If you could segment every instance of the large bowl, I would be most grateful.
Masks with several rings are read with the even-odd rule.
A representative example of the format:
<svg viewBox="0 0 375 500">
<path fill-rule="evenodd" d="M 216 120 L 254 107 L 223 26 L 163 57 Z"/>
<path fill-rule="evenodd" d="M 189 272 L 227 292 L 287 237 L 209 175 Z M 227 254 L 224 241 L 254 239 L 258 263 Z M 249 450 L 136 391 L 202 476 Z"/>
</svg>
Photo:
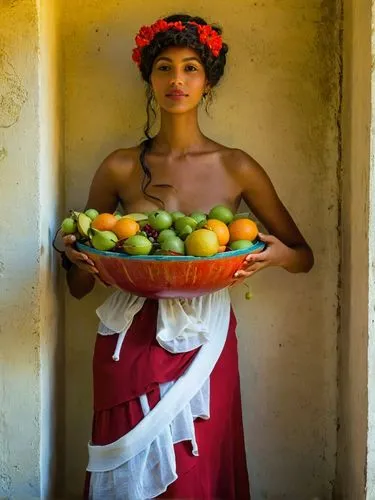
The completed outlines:
<svg viewBox="0 0 375 500">
<path fill-rule="evenodd" d="M 264 248 L 264 243 L 258 241 L 251 248 L 221 253 L 211 257 L 200 258 L 188 256 L 165 256 L 161 255 L 141 256 L 130 256 L 123 253 L 100 251 L 80 243 L 77 244 L 78 249 L 88 255 L 94 262 L 99 271 L 101 279 L 109 284 L 136 295 L 155 299 L 180 297 L 189 298 L 207 294 L 227 287 L 234 283 L 234 273 L 240 269 L 248 253 L 260 253 Z"/>
</svg>

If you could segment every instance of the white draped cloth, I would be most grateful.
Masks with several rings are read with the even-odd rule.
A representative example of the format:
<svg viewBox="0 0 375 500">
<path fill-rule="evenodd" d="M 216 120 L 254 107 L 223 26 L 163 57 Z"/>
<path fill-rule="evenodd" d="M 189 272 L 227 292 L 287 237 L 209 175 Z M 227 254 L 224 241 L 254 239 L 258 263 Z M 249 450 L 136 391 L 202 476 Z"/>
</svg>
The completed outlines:
<svg viewBox="0 0 375 500">
<path fill-rule="evenodd" d="M 160 384 L 160 402 L 150 411 L 146 393 L 139 397 L 144 416 L 137 426 L 113 443 L 101 446 L 88 443 L 89 459 L 87 470 L 91 472 L 89 499 L 94 500 L 144 500 L 154 498 L 165 492 L 169 484 L 177 479 L 174 444 L 184 441 L 191 441 L 193 455 L 198 455 L 199 451 L 195 435 L 194 422 L 196 418 L 210 419 L 210 375 L 223 349 L 227 335 L 230 317 L 230 301 L 228 289 L 225 289 L 211 294 L 191 299 L 159 299 L 156 339 L 160 346 L 172 353 L 182 353 L 201 347 L 190 366 L 178 380 Z M 98 332 L 102 335 L 118 334 L 118 339 L 113 358 L 114 362 L 120 359 L 122 343 L 135 315 L 142 309 L 145 299 L 118 290 L 96 311 L 100 321 Z"/>
</svg>

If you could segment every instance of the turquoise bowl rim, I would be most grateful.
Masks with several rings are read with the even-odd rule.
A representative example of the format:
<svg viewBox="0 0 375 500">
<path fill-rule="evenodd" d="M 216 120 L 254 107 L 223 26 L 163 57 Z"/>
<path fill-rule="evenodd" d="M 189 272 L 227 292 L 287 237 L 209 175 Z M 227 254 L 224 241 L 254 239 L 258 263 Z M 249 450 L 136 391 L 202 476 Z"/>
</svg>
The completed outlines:
<svg viewBox="0 0 375 500">
<path fill-rule="evenodd" d="M 114 257 L 127 260 L 148 261 L 162 261 L 166 262 L 176 261 L 174 262 L 183 261 L 206 261 L 224 259 L 237 256 L 246 255 L 258 250 L 264 250 L 266 245 L 263 242 L 257 241 L 253 246 L 243 249 L 225 252 L 217 254 L 211 257 L 178 256 L 155 255 L 133 256 L 118 252 L 98 250 L 81 243 L 77 243 L 77 248 L 83 252 L 88 251 L 94 254 L 105 257 Z"/>
</svg>

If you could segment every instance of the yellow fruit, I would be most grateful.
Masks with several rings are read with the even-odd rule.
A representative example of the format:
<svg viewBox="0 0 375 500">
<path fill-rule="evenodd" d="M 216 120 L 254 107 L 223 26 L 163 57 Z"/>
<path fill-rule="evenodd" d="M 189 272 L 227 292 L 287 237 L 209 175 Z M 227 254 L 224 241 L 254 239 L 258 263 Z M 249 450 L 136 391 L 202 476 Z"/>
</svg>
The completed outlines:
<svg viewBox="0 0 375 500">
<path fill-rule="evenodd" d="M 211 230 L 215 232 L 218 238 L 220 246 L 226 246 L 229 241 L 230 237 L 230 235 L 228 227 L 225 223 L 219 220 L 215 219 L 209 219 L 204 226 L 206 228 Z"/>
<path fill-rule="evenodd" d="M 83 236 L 88 236 L 88 232 L 90 228 L 92 221 L 88 216 L 83 213 L 80 213 L 77 220 L 77 226 L 79 233 Z"/>
<path fill-rule="evenodd" d="M 142 213 L 130 213 L 123 216 L 121 217 L 127 219 L 131 219 L 137 222 L 143 221 L 147 221 L 148 220 L 148 216 L 146 214 Z"/>
<path fill-rule="evenodd" d="M 185 242 L 186 254 L 188 255 L 200 257 L 207 257 L 215 255 L 219 249 L 219 242 L 216 234 L 214 231 L 206 229 L 200 229 L 193 232 L 186 238 Z"/>
</svg>

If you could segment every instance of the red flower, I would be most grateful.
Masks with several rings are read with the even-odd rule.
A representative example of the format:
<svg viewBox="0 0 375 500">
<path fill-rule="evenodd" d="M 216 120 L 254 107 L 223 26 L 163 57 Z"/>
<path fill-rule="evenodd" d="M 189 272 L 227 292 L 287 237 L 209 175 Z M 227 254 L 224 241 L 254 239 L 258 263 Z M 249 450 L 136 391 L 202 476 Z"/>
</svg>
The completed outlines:
<svg viewBox="0 0 375 500">
<path fill-rule="evenodd" d="M 215 57 L 219 57 L 218 56 L 222 47 L 222 38 L 211 26 L 207 25 L 197 25 L 197 27 L 201 43 L 207 45 Z"/>
<path fill-rule="evenodd" d="M 152 25 L 151 24 L 151 29 L 153 32 L 153 34 L 155 34 L 159 32 L 167 31 L 168 29 L 168 22 L 162 19 L 161 19 L 157 21 Z"/>
<path fill-rule="evenodd" d="M 136 46 L 133 50 L 132 58 L 137 64 L 139 66 L 141 61 L 142 49 L 150 44 L 154 38 L 155 35 L 160 32 L 164 32 L 170 29 L 174 29 L 178 31 L 182 31 L 187 27 L 180 21 L 169 23 L 162 19 L 160 19 L 150 26 L 142 26 L 135 38 Z M 201 25 L 195 22 L 187 23 L 196 26 L 200 42 L 209 48 L 214 57 L 218 57 L 222 48 L 223 41 L 220 34 L 209 25 Z"/>
<path fill-rule="evenodd" d="M 139 35 L 138 34 L 135 38 L 135 40 L 137 47 L 142 48 L 150 44 L 150 41 L 145 38 L 143 38 Z"/>
<path fill-rule="evenodd" d="M 152 40 L 153 36 L 153 33 L 151 27 L 145 26 L 141 27 L 141 28 L 139 32 L 139 35 L 143 38 L 150 40 Z"/>
<path fill-rule="evenodd" d="M 139 48 L 137 47 L 138 48 L 134 48 L 132 54 L 132 59 L 139 67 L 141 60 L 141 52 Z"/>
<path fill-rule="evenodd" d="M 184 24 L 180 21 L 178 21 L 174 23 L 171 23 L 173 28 L 174 28 L 179 31 L 183 31 L 185 29 L 185 25 L 182 25 Z"/>
</svg>

